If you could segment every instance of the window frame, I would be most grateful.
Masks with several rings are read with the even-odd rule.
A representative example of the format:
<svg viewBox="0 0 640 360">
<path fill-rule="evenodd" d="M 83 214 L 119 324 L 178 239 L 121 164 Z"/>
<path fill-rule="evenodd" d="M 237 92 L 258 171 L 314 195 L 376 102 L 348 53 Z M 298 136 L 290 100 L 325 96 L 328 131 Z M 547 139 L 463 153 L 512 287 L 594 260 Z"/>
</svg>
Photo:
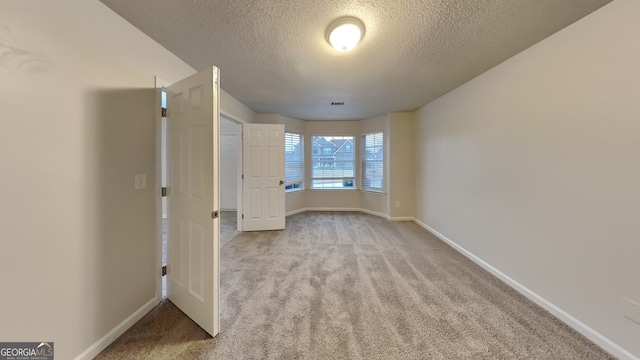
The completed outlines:
<svg viewBox="0 0 640 360">
<path fill-rule="evenodd" d="M 340 191 L 357 190 L 357 176 L 358 174 L 356 153 L 353 150 L 357 145 L 357 136 L 350 134 L 335 134 L 327 135 L 311 134 L 311 164 L 310 184 L 309 189 L 314 190 L 336 190 Z M 344 153 L 352 156 L 350 160 L 332 158 L 334 160 L 318 160 L 318 158 L 327 157 L 322 151 L 314 152 L 314 145 L 318 138 L 345 138 L 352 143 L 352 150 Z M 330 177 L 314 177 L 314 172 L 317 162 L 333 162 L 335 168 L 340 163 L 352 163 L 352 169 L 342 169 L 344 170 L 352 170 L 352 176 Z M 314 186 L 316 182 L 320 182 L 322 181 L 334 181 L 332 182 L 342 181 L 343 185 L 342 187 L 334 187 Z M 351 182 L 351 186 L 344 186 L 345 182 Z M 336 149 L 339 150 L 344 144 Z"/>
<path fill-rule="evenodd" d="M 285 164 L 284 162 L 285 170 L 285 193 L 289 193 L 304 190 L 305 178 L 304 135 L 300 133 L 285 131 Z M 296 136 L 299 138 L 300 150 L 300 157 L 294 161 L 287 161 L 287 144 L 289 136 Z M 287 169 L 289 163 L 295 163 L 294 167 L 298 167 L 297 163 L 299 163 L 300 178 L 288 178 Z"/>
<path fill-rule="evenodd" d="M 384 131 L 374 131 L 376 132 L 362 133 L 361 160 L 361 189 L 365 191 L 380 192 L 385 192 L 385 144 L 384 137 L 385 139 Z M 368 179 L 367 174 L 370 172 L 366 171 L 368 167 L 373 168 L 379 167 L 380 178 Z M 380 155 L 380 159 L 367 159 L 368 149 L 379 147 L 381 149 L 375 153 Z M 367 137 L 373 136 L 373 145 L 369 146 L 367 144 Z M 378 146 L 376 137 L 380 136 L 380 143 Z M 379 182 L 379 186 L 368 185 L 370 184 Z M 379 163 L 379 166 L 374 165 Z"/>
</svg>

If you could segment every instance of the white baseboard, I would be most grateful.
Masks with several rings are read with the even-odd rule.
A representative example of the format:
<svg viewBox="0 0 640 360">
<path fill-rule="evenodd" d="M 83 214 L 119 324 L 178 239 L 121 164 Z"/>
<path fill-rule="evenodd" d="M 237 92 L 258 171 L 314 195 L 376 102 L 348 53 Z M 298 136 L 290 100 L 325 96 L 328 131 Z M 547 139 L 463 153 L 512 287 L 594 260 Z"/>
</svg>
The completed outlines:
<svg viewBox="0 0 640 360">
<path fill-rule="evenodd" d="M 456 243 L 421 221 L 414 219 L 414 222 L 422 227 L 431 233 L 463 255 L 471 260 L 523 295 L 549 312 L 563 322 L 586 337 L 612 355 L 619 359 L 634 360 L 640 360 L 639 358 L 577 319 L 555 305 L 487 263 Z"/>
<path fill-rule="evenodd" d="M 303 209 L 306 211 L 330 212 L 359 212 L 362 210 L 359 208 L 341 208 L 321 207 L 310 207 Z"/>
<path fill-rule="evenodd" d="M 130 328 L 157 305 L 156 298 L 154 297 L 146 303 L 97 341 L 74 359 L 77 360 L 89 360 L 95 357 L 127 330 Z"/>
<path fill-rule="evenodd" d="M 309 211 L 322 211 L 351 212 L 360 212 L 384 218 L 390 221 L 395 222 L 415 221 L 415 217 L 391 217 L 386 214 L 370 210 L 361 208 L 338 208 L 316 207 L 309 208 L 304 208 L 285 213 L 289 216 Z"/>
<path fill-rule="evenodd" d="M 415 221 L 415 218 L 411 217 L 387 217 L 389 221 L 398 222 L 404 222 L 411 221 Z"/>
<path fill-rule="evenodd" d="M 289 216 L 309 211 L 330 212 L 360 212 L 384 218 L 389 219 L 388 215 L 382 213 L 360 208 L 339 208 L 317 207 L 312 207 L 308 208 L 304 208 L 285 213 Z M 413 220 L 413 218 L 410 219 Z"/>
<path fill-rule="evenodd" d="M 372 215 L 384 218 L 388 220 L 389 218 L 390 217 L 386 214 L 369 210 L 365 209 L 360 209 L 356 211 L 358 211 Z"/>
<path fill-rule="evenodd" d="M 300 209 L 288 212 L 285 215 L 286 217 L 301 213 L 308 211 L 306 208 L 301 208 L 303 209 Z"/>
</svg>

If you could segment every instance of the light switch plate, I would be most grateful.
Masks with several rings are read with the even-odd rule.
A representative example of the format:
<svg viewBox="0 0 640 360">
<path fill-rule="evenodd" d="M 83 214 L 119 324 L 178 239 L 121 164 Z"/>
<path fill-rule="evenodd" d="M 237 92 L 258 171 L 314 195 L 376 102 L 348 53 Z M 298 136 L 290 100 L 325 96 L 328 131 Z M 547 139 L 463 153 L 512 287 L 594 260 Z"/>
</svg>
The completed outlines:
<svg viewBox="0 0 640 360">
<path fill-rule="evenodd" d="M 135 177 L 134 182 L 135 180 L 135 189 L 137 190 L 146 188 L 147 184 L 146 174 L 136 174 Z"/>
</svg>

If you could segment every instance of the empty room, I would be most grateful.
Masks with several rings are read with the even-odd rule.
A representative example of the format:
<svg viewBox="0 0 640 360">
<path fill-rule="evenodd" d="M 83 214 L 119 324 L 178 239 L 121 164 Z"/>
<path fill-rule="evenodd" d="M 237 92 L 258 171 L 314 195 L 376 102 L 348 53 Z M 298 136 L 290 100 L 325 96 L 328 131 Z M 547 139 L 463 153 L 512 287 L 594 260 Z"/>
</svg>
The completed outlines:
<svg viewBox="0 0 640 360">
<path fill-rule="evenodd" d="M 0 0 L 0 103 L 3 129 L 0 133 L 1 235 L 0 357 L 44 346 L 61 359 L 640 359 L 640 267 L 634 257 L 640 253 L 640 69 L 640 2 L 633 0 L 555 0 L 251 1 Z"/>
</svg>

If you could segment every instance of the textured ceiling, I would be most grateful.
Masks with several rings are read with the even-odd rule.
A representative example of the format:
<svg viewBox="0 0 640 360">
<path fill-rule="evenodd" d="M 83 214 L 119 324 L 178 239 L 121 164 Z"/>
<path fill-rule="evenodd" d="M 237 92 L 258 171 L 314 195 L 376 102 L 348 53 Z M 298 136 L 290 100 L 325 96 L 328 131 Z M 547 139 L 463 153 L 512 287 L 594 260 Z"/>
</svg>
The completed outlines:
<svg viewBox="0 0 640 360">
<path fill-rule="evenodd" d="M 307 120 L 334 119 L 362 119 L 386 114 L 390 112 L 414 110 L 601 7 L 612 0 L 299 0 L 100 0 L 121 16 L 196 69 L 214 65 L 220 67 L 222 88 L 256 112 L 270 112 Z M 365 23 L 366 33 L 361 43 L 351 52 L 341 53 L 333 49 L 325 40 L 326 27 L 335 19 L 347 15 L 358 17 Z M 345 106 L 330 106 L 331 101 L 345 101 Z"/>
</svg>

